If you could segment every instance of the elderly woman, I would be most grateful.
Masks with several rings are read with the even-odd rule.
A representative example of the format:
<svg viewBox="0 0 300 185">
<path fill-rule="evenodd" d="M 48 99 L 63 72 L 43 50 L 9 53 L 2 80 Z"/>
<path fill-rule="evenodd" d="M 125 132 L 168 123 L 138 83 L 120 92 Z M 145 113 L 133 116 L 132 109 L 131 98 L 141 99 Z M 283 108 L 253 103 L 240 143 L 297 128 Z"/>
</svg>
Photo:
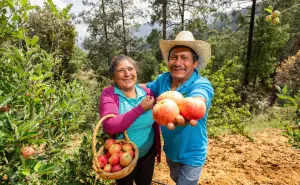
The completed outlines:
<svg viewBox="0 0 300 185">
<path fill-rule="evenodd" d="M 120 139 L 124 137 L 122 133 L 126 130 L 131 141 L 135 143 L 139 149 L 139 158 L 136 166 L 132 173 L 121 179 L 116 180 L 118 185 L 132 185 L 134 180 L 137 185 L 150 185 L 151 183 L 154 169 L 155 159 L 155 155 L 157 155 L 157 161 L 160 162 L 160 138 L 159 127 L 157 123 L 155 123 L 152 117 L 152 109 L 154 102 L 153 92 L 150 89 L 142 87 L 136 84 L 137 78 L 137 69 L 136 62 L 131 58 L 125 55 L 115 56 L 112 61 L 109 69 L 114 85 L 103 90 L 100 97 L 99 112 L 101 117 L 102 117 L 108 114 L 115 114 L 116 117 L 106 119 L 103 123 L 103 128 L 106 133 L 116 135 L 116 139 Z"/>
</svg>

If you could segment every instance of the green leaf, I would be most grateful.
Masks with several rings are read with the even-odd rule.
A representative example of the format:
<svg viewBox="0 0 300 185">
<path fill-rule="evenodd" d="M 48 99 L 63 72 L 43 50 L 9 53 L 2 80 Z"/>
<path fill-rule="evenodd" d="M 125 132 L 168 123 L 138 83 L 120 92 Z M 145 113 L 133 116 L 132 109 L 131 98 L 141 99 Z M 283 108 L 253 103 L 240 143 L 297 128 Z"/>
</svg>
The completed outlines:
<svg viewBox="0 0 300 185">
<path fill-rule="evenodd" d="M 273 11 L 273 7 L 271 6 L 267 7 L 269 8 L 264 8 L 264 10 L 270 13 L 271 15 Z"/>
<path fill-rule="evenodd" d="M 282 90 L 282 92 L 285 96 L 287 93 L 288 87 L 287 86 L 286 84 Z"/>
<path fill-rule="evenodd" d="M 22 174 L 26 176 L 30 175 L 30 170 L 28 169 L 23 169 L 21 172 Z"/>
<path fill-rule="evenodd" d="M 27 0 L 21 0 L 21 7 L 22 7 L 26 6 L 27 2 Z"/>
<path fill-rule="evenodd" d="M 37 172 L 38 172 L 38 171 L 41 166 L 42 165 L 40 161 L 38 162 L 37 163 L 34 167 L 34 171 Z"/>
<path fill-rule="evenodd" d="M 39 41 L 39 37 L 38 36 L 34 36 L 31 41 L 31 45 L 33 46 L 37 44 L 36 43 Z"/>
<path fill-rule="evenodd" d="M 59 16 L 58 15 L 58 10 L 56 6 L 53 2 L 52 0 L 47 0 L 47 2 L 50 6 L 52 11 L 54 14 L 55 15 Z"/>
<path fill-rule="evenodd" d="M 73 5 L 74 4 L 70 4 L 62 10 L 62 16 L 65 17 L 66 17 L 66 16 L 69 12 Z"/>
</svg>

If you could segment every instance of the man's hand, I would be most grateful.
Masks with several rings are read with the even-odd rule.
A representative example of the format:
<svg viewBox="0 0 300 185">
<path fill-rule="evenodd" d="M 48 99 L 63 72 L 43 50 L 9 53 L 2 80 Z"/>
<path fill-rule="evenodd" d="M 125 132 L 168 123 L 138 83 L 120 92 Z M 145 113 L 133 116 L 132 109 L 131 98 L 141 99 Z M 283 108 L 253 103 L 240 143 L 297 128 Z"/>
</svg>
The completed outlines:
<svg viewBox="0 0 300 185">
<path fill-rule="evenodd" d="M 167 124 L 167 128 L 170 130 L 174 130 L 177 126 L 184 126 L 188 124 L 188 123 L 192 126 L 196 126 L 198 123 L 198 121 L 193 119 L 188 121 L 189 120 L 185 120 L 182 115 L 177 115 L 179 116 L 176 116 L 174 123 L 171 122 Z"/>
<path fill-rule="evenodd" d="M 151 109 L 152 109 L 153 105 L 154 105 L 154 101 L 155 101 L 154 97 L 148 95 L 148 96 L 143 99 L 140 104 L 144 110 L 145 112 Z"/>
</svg>

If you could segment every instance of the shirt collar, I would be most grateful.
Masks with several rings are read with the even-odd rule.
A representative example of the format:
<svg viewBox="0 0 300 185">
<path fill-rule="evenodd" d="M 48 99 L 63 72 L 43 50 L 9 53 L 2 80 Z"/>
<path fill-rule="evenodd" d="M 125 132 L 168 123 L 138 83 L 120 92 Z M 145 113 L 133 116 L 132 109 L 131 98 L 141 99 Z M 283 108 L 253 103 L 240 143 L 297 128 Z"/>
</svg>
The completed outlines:
<svg viewBox="0 0 300 185">
<path fill-rule="evenodd" d="M 138 99 L 145 96 L 146 94 L 146 93 L 142 88 L 137 85 L 134 86 L 134 87 L 136 91 L 137 95 L 136 99 Z M 115 85 L 114 86 L 114 93 L 120 96 L 128 99 L 124 93 Z"/>
</svg>

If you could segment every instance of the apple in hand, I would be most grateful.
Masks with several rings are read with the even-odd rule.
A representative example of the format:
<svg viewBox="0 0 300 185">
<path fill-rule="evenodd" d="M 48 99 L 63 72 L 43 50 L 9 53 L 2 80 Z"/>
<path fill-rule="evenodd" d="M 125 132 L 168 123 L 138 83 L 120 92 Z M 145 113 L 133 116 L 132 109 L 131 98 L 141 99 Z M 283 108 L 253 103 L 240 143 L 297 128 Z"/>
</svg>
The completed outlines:
<svg viewBox="0 0 300 185">
<path fill-rule="evenodd" d="M 188 98 L 184 98 L 183 102 L 179 105 L 180 110 L 180 114 L 187 120 L 198 120 L 203 118 L 206 112 L 206 105 L 202 99 L 195 97 L 186 97 Z"/>
<path fill-rule="evenodd" d="M 180 92 L 174 91 L 167 91 L 163 93 L 157 98 L 157 102 L 158 102 L 164 99 L 170 99 L 172 100 L 178 105 L 182 102 L 183 98 L 184 98 Z"/>
<path fill-rule="evenodd" d="M 163 99 L 155 104 L 155 105 L 152 112 L 153 114 L 153 119 L 158 123 L 164 126 L 171 122 L 174 122 L 176 117 L 180 113 L 178 105 L 172 100 L 168 99 Z"/>
</svg>

